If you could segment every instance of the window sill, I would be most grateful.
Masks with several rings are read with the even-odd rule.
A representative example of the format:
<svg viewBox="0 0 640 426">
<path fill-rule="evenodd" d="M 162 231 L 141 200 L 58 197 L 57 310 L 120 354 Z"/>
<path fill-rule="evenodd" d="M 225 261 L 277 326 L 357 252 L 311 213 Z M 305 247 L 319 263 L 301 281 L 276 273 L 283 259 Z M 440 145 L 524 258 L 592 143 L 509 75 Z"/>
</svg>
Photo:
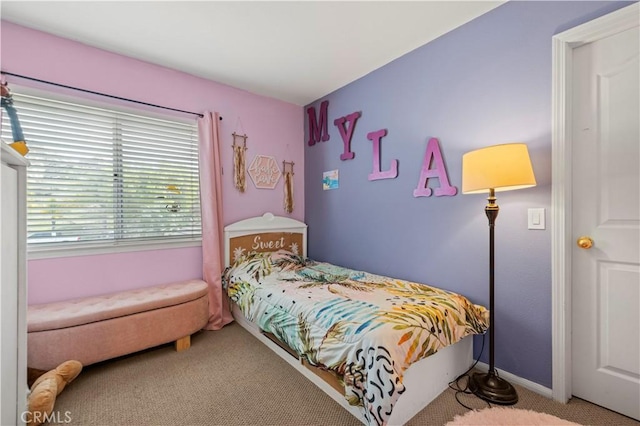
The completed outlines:
<svg viewBox="0 0 640 426">
<path fill-rule="evenodd" d="M 71 246 L 66 246 L 62 247 L 49 245 L 45 246 L 28 247 L 28 260 L 52 258 L 75 257 L 92 255 L 111 254 L 130 252 L 175 249 L 189 247 L 199 247 L 202 245 L 201 238 L 196 239 L 188 239 L 153 242 L 145 241 L 123 242 L 74 244 Z"/>
</svg>

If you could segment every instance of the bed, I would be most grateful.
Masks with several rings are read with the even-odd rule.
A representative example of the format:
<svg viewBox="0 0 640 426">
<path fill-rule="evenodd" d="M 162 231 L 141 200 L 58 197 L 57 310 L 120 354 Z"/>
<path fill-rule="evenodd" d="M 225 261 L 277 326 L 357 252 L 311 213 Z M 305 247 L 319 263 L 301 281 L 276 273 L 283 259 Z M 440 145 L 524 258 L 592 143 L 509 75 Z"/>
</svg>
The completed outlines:
<svg viewBox="0 0 640 426">
<path fill-rule="evenodd" d="M 237 322 L 284 359 L 366 425 L 400 425 L 405 423 L 443 391 L 449 382 L 468 369 L 472 362 L 472 335 L 485 333 L 488 323 L 488 310 L 472 303 L 463 296 L 430 286 L 358 271 L 310 259 L 306 257 L 307 231 L 306 223 L 268 213 L 262 216 L 243 220 L 225 227 L 225 268 L 222 282 L 232 303 L 232 312 Z"/>
</svg>

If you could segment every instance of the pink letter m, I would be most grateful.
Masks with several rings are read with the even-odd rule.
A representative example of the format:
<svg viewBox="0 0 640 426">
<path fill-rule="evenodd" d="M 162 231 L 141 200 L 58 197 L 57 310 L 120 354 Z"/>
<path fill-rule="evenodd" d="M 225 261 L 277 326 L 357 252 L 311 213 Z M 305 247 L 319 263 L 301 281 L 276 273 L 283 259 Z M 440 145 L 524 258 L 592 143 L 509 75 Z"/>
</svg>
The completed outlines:
<svg viewBox="0 0 640 426">
<path fill-rule="evenodd" d="M 316 120 L 315 107 L 311 106 L 307 110 L 309 129 L 309 134 L 308 145 L 313 146 L 317 142 L 324 141 L 322 142 L 328 141 L 330 137 L 328 133 L 327 124 L 327 113 L 329 101 L 322 101 L 320 108 L 320 115 L 318 120 Z"/>
</svg>

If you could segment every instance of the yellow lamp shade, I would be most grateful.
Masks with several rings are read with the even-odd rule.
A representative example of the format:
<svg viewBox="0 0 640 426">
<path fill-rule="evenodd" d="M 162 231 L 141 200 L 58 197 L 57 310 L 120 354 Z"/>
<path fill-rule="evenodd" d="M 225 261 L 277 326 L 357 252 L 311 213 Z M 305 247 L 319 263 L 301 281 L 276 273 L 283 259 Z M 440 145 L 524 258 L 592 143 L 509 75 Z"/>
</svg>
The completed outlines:
<svg viewBox="0 0 640 426">
<path fill-rule="evenodd" d="M 462 192 L 468 194 L 489 192 L 489 190 L 502 191 L 531 187 L 535 186 L 536 182 L 526 144 L 520 143 L 511 143 L 491 146 L 472 151 L 464 154 L 462 160 Z"/>
</svg>

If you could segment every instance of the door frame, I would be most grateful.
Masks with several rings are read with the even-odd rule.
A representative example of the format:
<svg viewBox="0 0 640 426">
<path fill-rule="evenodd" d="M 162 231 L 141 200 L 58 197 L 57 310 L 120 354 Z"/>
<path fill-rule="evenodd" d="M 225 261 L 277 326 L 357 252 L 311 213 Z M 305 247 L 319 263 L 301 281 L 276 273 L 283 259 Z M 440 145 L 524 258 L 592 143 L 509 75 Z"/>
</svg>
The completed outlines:
<svg viewBox="0 0 640 426">
<path fill-rule="evenodd" d="M 638 2 L 554 36 L 552 40 L 552 221 L 551 229 L 552 249 L 552 396 L 554 400 L 565 403 L 572 397 L 572 345 L 571 338 L 572 300 L 571 253 L 573 248 L 571 191 L 572 185 L 572 134 L 571 111 L 572 89 L 571 81 L 572 69 L 572 51 L 576 48 L 637 26 L 640 9 Z"/>
</svg>

